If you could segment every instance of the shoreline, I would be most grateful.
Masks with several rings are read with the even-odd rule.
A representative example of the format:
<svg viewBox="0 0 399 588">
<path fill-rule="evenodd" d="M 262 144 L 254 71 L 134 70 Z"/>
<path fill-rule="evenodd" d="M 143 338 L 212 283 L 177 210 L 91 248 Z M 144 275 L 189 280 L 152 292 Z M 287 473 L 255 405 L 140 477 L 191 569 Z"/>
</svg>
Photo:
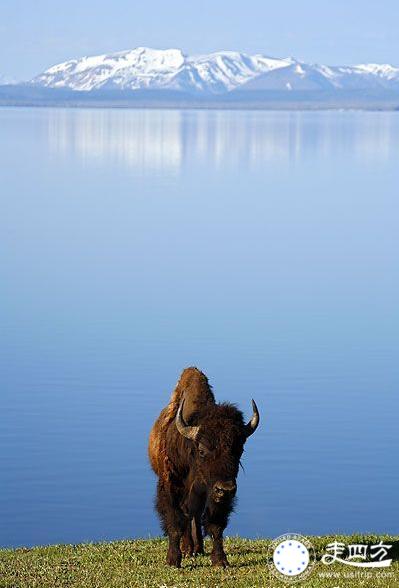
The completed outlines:
<svg viewBox="0 0 399 588">
<path fill-rule="evenodd" d="M 155 104 L 141 103 L 136 103 L 122 104 L 114 103 L 106 104 L 98 102 L 55 103 L 49 102 L 38 103 L 32 102 L 16 102 L 0 101 L 0 109 L 15 108 L 34 108 L 41 109 L 45 108 L 62 109 L 113 110 L 160 110 L 171 111 L 182 110 L 193 111 L 258 112 L 368 112 L 380 112 L 399 113 L 399 105 L 386 106 L 378 105 L 355 105 L 351 106 L 335 105 L 316 105 L 312 104 L 308 105 L 282 104 L 261 104 L 257 105 L 245 104 L 236 104 L 222 105 L 218 104 L 210 105 L 153 103 Z"/>
</svg>

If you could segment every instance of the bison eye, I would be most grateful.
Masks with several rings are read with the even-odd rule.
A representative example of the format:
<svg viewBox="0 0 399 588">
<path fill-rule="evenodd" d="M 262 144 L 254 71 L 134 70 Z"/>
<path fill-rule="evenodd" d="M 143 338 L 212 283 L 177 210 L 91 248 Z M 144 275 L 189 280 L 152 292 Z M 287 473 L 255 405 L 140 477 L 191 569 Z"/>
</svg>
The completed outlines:
<svg viewBox="0 0 399 588">
<path fill-rule="evenodd" d="M 201 446 L 198 450 L 199 455 L 202 459 L 203 458 L 206 456 L 206 451 Z"/>
</svg>

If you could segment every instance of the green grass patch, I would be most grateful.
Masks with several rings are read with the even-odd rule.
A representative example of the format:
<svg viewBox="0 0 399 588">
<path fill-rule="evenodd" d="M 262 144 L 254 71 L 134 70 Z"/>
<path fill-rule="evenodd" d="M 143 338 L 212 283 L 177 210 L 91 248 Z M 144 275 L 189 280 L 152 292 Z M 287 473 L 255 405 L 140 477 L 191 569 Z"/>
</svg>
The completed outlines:
<svg viewBox="0 0 399 588">
<path fill-rule="evenodd" d="M 169 568 L 165 563 L 167 543 L 165 539 L 136 540 L 93 544 L 67 545 L 0 550 L 0 588 L 128 588 L 132 587 L 149 588 L 226 588 L 277 587 L 284 588 L 285 584 L 271 575 L 268 568 L 268 548 L 271 540 L 253 540 L 237 538 L 226 538 L 225 548 L 231 567 L 224 569 L 211 567 L 209 555 L 211 542 L 206 541 L 206 556 L 184 559 L 182 569 Z M 307 579 L 297 585 L 312 588 L 399 588 L 399 537 L 367 535 L 309 537 L 319 557 L 324 554 L 326 545 L 335 540 L 348 544 L 359 543 L 375 544 L 381 540 L 394 546 L 390 553 L 394 559 L 391 567 L 378 569 L 355 568 L 335 563 L 328 566 L 318 562 Z"/>
</svg>

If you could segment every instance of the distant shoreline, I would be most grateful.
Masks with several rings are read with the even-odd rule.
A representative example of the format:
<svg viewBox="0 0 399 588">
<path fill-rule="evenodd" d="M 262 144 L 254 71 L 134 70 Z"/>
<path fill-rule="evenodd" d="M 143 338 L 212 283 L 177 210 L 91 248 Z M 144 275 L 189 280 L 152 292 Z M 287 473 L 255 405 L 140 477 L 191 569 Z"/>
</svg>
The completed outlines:
<svg viewBox="0 0 399 588">
<path fill-rule="evenodd" d="M 80 92 L 71 90 L 37 87 L 28 85 L 0 86 L 0 107 L 37 107 L 138 109 L 197 110 L 247 110 L 292 111 L 356 110 L 361 111 L 399 111 L 399 94 L 373 94 L 361 92 L 337 92 L 333 94 L 329 92 L 298 91 L 292 92 L 269 91 L 235 92 L 230 94 L 197 96 L 176 92 L 156 90 L 122 91 L 100 91 Z"/>
<path fill-rule="evenodd" d="M 81 103 L 20 103 L 4 102 L 0 101 L 0 108 L 4 109 L 9 108 L 35 108 L 39 109 L 48 108 L 56 109 L 58 108 L 74 110 L 82 109 L 93 110 L 167 110 L 223 111 L 247 111 L 292 112 L 399 112 L 399 106 L 328 106 L 302 105 L 298 106 L 289 104 L 281 105 L 274 104 L 260 105 L 230 104 L 225 106 L 217 104 L 213 105 L 176 104 L 174 105 L 161 103 L 159 104 L 123 104 Z"/>
</svg>

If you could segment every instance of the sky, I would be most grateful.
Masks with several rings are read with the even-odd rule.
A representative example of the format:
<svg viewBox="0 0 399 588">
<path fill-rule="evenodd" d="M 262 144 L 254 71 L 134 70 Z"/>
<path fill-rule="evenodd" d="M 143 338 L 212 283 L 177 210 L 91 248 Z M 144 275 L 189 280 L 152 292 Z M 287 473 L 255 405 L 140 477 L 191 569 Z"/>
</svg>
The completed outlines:
<svg viewBox="0 0 399 588">
<path fill-rule="evenodd" d="M 52 65 L 72 58 L 129 49 L 139 46 L 162 48 L 177 47 L 188 53 L 205 53 L 224 49 L 263 54 L 279 57 L 292 56 L 306 61 L 330 64 L 389 63 L 399 66 L 399 0 L 382 0 L 378 2 L 367 0 L 291 0 L 269 2 L 265 0 L 238 2 L 223 0 L 180 1 L 174 0 L 153 0 L 137 2 L 130 0 L 0 0 L 0 76 L 21 80 L 29 79 Z"/>
</svg>

